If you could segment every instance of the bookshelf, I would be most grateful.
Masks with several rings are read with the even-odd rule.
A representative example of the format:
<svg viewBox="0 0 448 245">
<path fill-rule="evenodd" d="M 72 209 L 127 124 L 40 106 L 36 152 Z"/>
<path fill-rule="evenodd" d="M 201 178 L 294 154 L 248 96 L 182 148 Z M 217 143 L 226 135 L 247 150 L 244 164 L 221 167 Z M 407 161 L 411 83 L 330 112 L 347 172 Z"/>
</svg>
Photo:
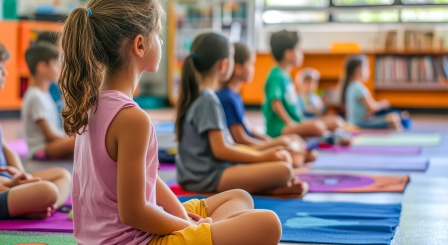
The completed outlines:
<svg viewBox="0 0 448 245">
<path fill-rule="evenodd" d="M 375 90 L 380 91 L 447 91 L 448 93 L 448 83 L 447 85 L 435 84 L 419 84 L 408 86 L 410 85 L 403 84 L 389 85 L 379 84 L 375 86 Z"/>
<path fill-rule="evenodd" d="M 418 55 L 429 55 L 440 56 L 448 54 L 446 51 L 433 51 L 429 52 L 421 51 L 371 51 L 365 52 L 370 62 L 371 75 L 366 85 L 372 94 L 376 99 L 387 99 L 391 101 L 392 105 L 396 107 L 417 108 L 448 108 L 448 81 L 444 84 L 435 84 L 435 82 L 428 84 L 421 83 L 413 84 L 404 83 L 389 85 L 375 79 L 376 67 L 376 59 L 385 55 L 409 56 Z M 319 88 L 324 89 L 335 88 L 343 73 L 344 62 L 347 55 L 353 54 L 353 52 L 342 52 L 336 53 L 325 51 L 314 51 L 310 52 L 305 52 L 305 58 L 302 67 L 312 67 L 320 71 L 321 77 Z M 275 64 L 275 62 L 269 53 L 258 53 L 255 68 L 255 75 L 253 81 L 245 85 L 242 90 L 242 96 L 245 103 L 252 105 L 260 105 L 264 99 L 264 84 L 270 70 Z M 292 78 L 302 68 L 296 68 L 291 73 Z"/>
<path fill-rule="evenodd" d="M 376 55 L 375 70 L 375 89 L 378 90 L 401 91 L 448 91 L 448 56 L 443 54 L 442 52 L 419 53 L 415 52 L 408 52 L 410 53 L 398 54 Z"/>
</svg>

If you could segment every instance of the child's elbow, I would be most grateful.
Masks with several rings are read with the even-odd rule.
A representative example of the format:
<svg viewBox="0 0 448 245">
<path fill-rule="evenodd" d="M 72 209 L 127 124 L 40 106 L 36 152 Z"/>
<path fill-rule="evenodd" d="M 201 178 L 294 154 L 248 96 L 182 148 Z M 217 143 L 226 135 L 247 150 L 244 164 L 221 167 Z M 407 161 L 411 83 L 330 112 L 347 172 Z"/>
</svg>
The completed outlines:
<svg viewBox="0 0 448 245">
<path fill-rule="evenodd" d="M 214 158 L 221 159 L 225 159 L 226 157 L 226 155 L 225 146 L 221 146 L 219 147 L 212 147 L 212 151 L 214 156 L 216 157 Z"/>
<path fill-rule="evenodd" d="M 123 210 L 119 210 L 119 217 L 122 223 L 128 226 L 133 227 L 138 227 L 137 222 L 138 224 L 138 217 L 139 217 L 137 213 L 132 210 L 136 210 L 133 208 L 128 208 L 130 209 Z"/>
</svg>

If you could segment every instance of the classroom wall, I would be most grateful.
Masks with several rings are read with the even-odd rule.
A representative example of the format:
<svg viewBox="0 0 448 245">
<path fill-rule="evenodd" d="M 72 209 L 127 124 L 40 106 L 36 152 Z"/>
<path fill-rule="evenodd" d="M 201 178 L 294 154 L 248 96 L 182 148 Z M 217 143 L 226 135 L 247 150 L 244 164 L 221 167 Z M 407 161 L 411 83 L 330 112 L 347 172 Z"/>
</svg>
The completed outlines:
<svg viewBox="0 0 448 245">
<path fill-rule="evenodd" d="M 158 72 L 154 73 L 155 74 L 145 73 L 142 77 L 140 83 L 140 94 L 145 95 L 152 95 L 160 97 L 168 97 L 168 64 L 169 60 L 168 55 L 169 41 L 170 43 L 168 32 L 169 21 L 168 17 L 164 23 L 163 32 L 161 36 L 163 41 L 162 50 L 162 56 Z M 169 5 L 168 1 L 162 1 L 163 6 L 167 14 L 169 10 Z"/>
<path fill-rule="evenodd" d="M 432 23 L 426 23 L 410 24 L 406 23 L 394 24 L 379 24 L 327 23 L 325 24 L 313 24 L 279 25 L 264 25 L 263 30 L 257 44 L 259 53 L 269 52 L 269 40 L 271 33 L 280 30 L 285 29 L 293 31 L 298 31 L 300 34 L 302 48 L 306 51 L 321 51 L 330 50 L 331 44 L 345 42 L 355 42 L 359 44 L 363 50 L 371 51 L 373 50 L 384 49 L 384 43 L 385 33 L 390 30 L 398 30 L 397 45 L 397 49 L 403 49 L 404 37 L 404 30 L 435 31 L 434 45 L 435 49 L 440 47 L 440 38 L 444 37 L 444 48 L 448 50 L 448 24 Z"/>
</svg>

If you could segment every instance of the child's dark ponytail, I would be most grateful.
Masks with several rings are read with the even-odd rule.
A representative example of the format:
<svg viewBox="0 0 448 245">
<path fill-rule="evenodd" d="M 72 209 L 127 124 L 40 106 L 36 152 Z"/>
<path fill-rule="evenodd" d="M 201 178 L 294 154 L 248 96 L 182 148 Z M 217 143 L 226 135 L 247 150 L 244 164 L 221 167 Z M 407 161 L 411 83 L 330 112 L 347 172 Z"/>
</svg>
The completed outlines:
<svg viewBox="0 0 448 245">
<path fill-rule="evenodd" d="M 350 83 L 354 73 L 355 72 L 357 68 L 362 67 L 362 66 L 366 60 L 366 56 L 362 55 L 354 55 L 356 56 L 352 56 L 348 57 L 345 66 L 345 76 L 343 82 L 342 90 L 341 95 L 342 100 L 341 101 L 344 106 L 346 102 L 346 93 L 348 86 Z"/>
<path fill-rule="evenodd" d="M 179 100 L 177 105 L 177 109 L 176 132 L 177 138 L 180 142 L 181 137 L 183 133 L 183 123 L 185 119 L 186 114 L 190 106 L 193 102 L 199 95 L 199 85 L 196 80 L 195 76 L 195 69 L 192 54 L 190 54 L 185 60 L 182 69 L 182 76 L 180 90 Z"/>
<path fill-rule="evenodd" d="M 183 125 L 188 110 L 194 101 L 199 97 L 200 91 L 200 87 L 197 78 L 200 78 L 212 69 L 217 62 L 222 59 L 229 58 L 230 52 L 230 44 L 227 38 L 219 34 L 213 33 L 208 33 L 198 36 L 193 43 L 191 49 L 191 53 L 185 60 L 182 69 L 182 76 L 179 94 L 179 99 L 177 105 L 176 132 L 178 142 L 182 139 L 183 131 Z"/>
</svg>

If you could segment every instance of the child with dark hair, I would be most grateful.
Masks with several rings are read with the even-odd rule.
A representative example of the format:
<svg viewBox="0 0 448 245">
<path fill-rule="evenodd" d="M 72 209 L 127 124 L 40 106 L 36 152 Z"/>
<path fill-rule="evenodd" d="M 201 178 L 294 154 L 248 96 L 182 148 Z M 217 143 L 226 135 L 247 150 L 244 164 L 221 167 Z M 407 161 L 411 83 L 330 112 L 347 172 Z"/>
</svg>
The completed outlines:
<svg viewBox="0 0 448 245">
<path fill-rule="evenodd" d="M 351 123 L 365 129 L 385 129 L 390 128 L 396 130 L 402 130 L 403 127 L 407 129 L 411 127 L 412 122 L 411 122 L 408 111 L 390 110 L 390 102 L 386 99 L 376 101 L 372 96 L 369 91 L 363 83 L 367 80 L 370 75 L 369 61 L 365 55 L 348 56 L 345 67 L 345 77 L 343 81 L 342 92 L 342 103 L 345 105 L 347 120 Z"/>
<path fill-rule="evenodd" d="M 74 149 L 75 139 L 66 137 L 61 128 L 56 104 L 49 94 L 49 87 L 52 82 L 58 80 L 60 74 L 59 53 L 55 46 L 46 42 L 39 42 L 32 46 L 26 51 L 25 58 L 32 77 L 31 82 L 24 96 L 21 116 L 24 124 L 25 132 L 25 139 L 29 148 L 30 156 L 38 158 L 51 158 L 72 157 Z"/>
<path fill-rule="evenodd" d="M 323 121 L 321 120 L 312 120 L 304 121 L 297 106 L 298 97 L 291 79 L 290 73 L 293 68 L 301 65 L 303 61 L 303 52 L 300 47 L 298 33 L 284 30 L 274 33 L 271 37 L 270 43 L 272 54 L 278 64 L 271 70 L 265 85 L 265 100 L 263 104 L 263 111 L 266 121 L 267 134 L 272 137 L 288 134 L 297 134 L 304 137 L 315 136 L 326 136 L 328 131 L 335 131 L 344 125 L 344 121 L 338 120 Z M 350 140 L 343 134 L 338 133 L 335 140 L 338 144 L 345 145 L 350 144 Z"/>
<path fill-rule="evenodd" d="M 255 54 L 249 47 L 241 43 L 235 43 L 235 57 L 234 55 L 235 64 L 233 74 L 229 81 L 225 83 L 221 89 L 216 93 L 223 107 L 225 114 L 228 127 L 236 143 L 246 145 L 258 150 L 265 150 L 272 147 L 282 146 L 289 150 L 293 158 L 293 164 L 295 168 L 303 165 L 304 161 L 308 162 L 314 160 L 317 152 L 313 150 L 306 151 L 306 142 L 299 136 L 295 134 L 281 136 L 273 138 L 255 131 L 251 126 L 245 115 L 245 110 L 243 101 L 240 94 L 243 84 L 252 81 L 254 72 Z"/>
<path fill-rule="evenodd" d="M 26 219 L 44 219 L 50 216 L 56 208 L 58 208 L 65 202 L 69 195 L 71 190 L 71 178 L 70 174 L 67 170 L 60 168 L 53 168 L 32 173 L 26 173 L 19 157 L 7 144 L 4 140 L 1 125 L 0 126 L 0 220 L 4 220 L 17 218 Z M 3 89 L 8 74 L 5 67 L 5 63 L 9 60 L 10 54 L 2 44 L 0 44 L 0 90 Z"/>
<path fill-rule="evenodd" d="M 183 68 L 176 124 L 177 135 L 179 142 L 179 151 L 176 161 L 178 182 L 186 190 L 198 192 L 220 192 L 236 188 L 241 188 L 251 193 L 274 194 L 305 194 L 308 185 L 297 180 L 292 167 L 290 154 L 281 147 L 275 147 L 260 151 L 247 147 L 241 147 L 235 144 L 228 130 L 226 119 L 222 106 L 214 91 L 232 76 L 234 64 L 234 49 L 226 37 L 213 33 L 207 33 L 196 38 L 192 46 L 190 55 L 185 61 Z"/>
<path fill-rule="evenodd" d="M 50 43 L 56 46 L 57 46 L 58 40 L 60 34 L 57 32 L 53 32 L 46 31 L 39 33 L 36 43 L 41 42 L 45 42 Z M 49 91 L 58 108 L 58 111 L 61 111 L 64 103 L 63 104 L 62 95 L 57 84 L 57 81 L 52 81 L 54 82 L 50 84 Z"/>
</svg>

